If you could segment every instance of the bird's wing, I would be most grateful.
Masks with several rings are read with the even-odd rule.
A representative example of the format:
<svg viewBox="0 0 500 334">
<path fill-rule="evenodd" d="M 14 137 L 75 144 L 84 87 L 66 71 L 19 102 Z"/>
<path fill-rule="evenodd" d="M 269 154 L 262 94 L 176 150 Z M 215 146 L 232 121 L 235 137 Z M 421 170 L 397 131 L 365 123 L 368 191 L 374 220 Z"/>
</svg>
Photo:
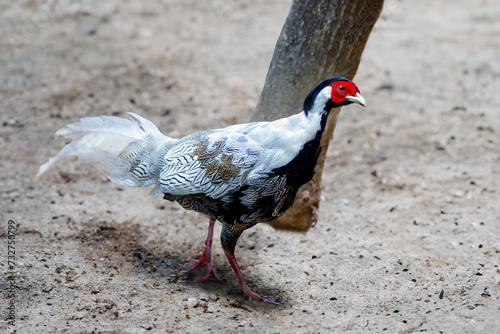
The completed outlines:
<svg viewBox="0 0 500 334">
<path fill-rule="evenodd" d="M 159 178 L 157 187 L 153 190 L 153 194 L 158 193 L 165 193 L 175 195 L 204 194 L 214 199 L 218 199 L 239 188 L 247 180 L 251 171 L 255 179 L 256 165 L 265 153 L 260 141 L 253 139 L 249 132 L 260 125 L 246 125 L 242 126 L 235 126 L 221 130 L 216 130 L 196 133 L 182 139 L 175 145 L 169 149 L 164 158 L 164 166 Z"/>
<path fill-rule="evenodd" d="M 215 199 L 219 199 L 237 190 L 244 185 L 258 185 L 263 183 L 275 169 L 285 165 L 295 158 L 305 142 L 309 140 L 310 135 L 305 129 L 303 125 L 307 121 L 303 113 L 286 118 L 271 122 L 257 122 L 235 125 L 222 129 L 200 132 L 185 137 L 169 148 L 164 158 L 162 170 L 156 186 L 152 194 L 163 193 L 175 195 L 204 194 Z"/>
</svg>

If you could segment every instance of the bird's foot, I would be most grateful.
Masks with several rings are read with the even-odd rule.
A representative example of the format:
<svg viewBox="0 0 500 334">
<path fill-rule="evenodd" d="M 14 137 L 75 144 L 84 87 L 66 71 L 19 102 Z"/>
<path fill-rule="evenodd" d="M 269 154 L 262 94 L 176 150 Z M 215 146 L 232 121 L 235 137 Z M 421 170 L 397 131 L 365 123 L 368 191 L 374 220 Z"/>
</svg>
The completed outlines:
<svg viewBox="0 0 500 334">
<path fill-rule="evenodd" d="M 206 273 L 203 277 L 196 278 L 200 281 L 207 280 L 212 274 L 216 279 L 220 280 L 220 278 L 213 267 L 212 268 L 210 257 L 207 258 L 206 251 L 206 250 L 201 253 L 197 255 L 194 257 L 199 259 L 199 260 L 197 264 L 187 270 L 190 271 L 196 269 L 201 266 L 205 267 Z"/>
<path fill-rule="evenodd" d="M 263 296 L 256 293 L 251 290 L 246 283 L 238 264 L 236 259 L 233 254 L 229 253 L 224 249 L 224 251 L 237 277 L 241 290 L 245 296 L 250 299 L 253 299 L 276 305 L 280 305 L 280 303 L 276 302 L 275 298 Z"/>
<path fill-rule="evenodd" d="M 215 223 L 215 219 L 210 219 L 208 233 L 207 238 L 205 242 L 205 250 L 201 253 L 194 257 L 199 259 L 198 263 L 192 267 L 187 270 L 190 271 L 202 266 L 206 269 L 206 274 L 202 277 L 198 278 L 199 281 L 207 280 L 212 274 L 216 279 L 220 280 L 220 278 L 211 264 L 211 252 L 213 232 Z"/>
<path fill-rule="evenodd" d="M 271 297 L 263 296 L 256 293 L 250 290 L 250 289 L 246 284 L 242 287 L 242 291 L 247 298 L 257 300 L 276 305 L 280 305 L 281 304 L 277 302 L 275 298 Z"/>
</svg>

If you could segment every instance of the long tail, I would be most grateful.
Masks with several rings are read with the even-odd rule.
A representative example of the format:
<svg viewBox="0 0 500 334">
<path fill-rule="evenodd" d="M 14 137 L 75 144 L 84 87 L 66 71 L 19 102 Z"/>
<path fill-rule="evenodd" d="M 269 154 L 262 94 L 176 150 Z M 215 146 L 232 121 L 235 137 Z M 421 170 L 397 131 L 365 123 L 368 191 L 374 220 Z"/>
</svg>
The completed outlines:
<svg viewBox="0 0 500 334">
<path fill-rule="evenodd" d="M 56 132 L 56 136 L 60 136 L 71 141 L 62 148 L 60 152 L 43 164 L 35 178 L 37 180 L 41 180 L 46 172 L 58 161 L 66 157 L 77 156 L 85 162 L 92 164 L 104 174 L 113 182 L 128 186 L 148 186 L 155 183 L 163 166 L 163 157 L 170 146 L 178 140 L 170 138 L 162 134 L 152 122 L 134 113 L 129 112 L 130 119 L 111 116 L 88 117 L 80 119 L 78 122 L 67 125 Z"/>
</svg>

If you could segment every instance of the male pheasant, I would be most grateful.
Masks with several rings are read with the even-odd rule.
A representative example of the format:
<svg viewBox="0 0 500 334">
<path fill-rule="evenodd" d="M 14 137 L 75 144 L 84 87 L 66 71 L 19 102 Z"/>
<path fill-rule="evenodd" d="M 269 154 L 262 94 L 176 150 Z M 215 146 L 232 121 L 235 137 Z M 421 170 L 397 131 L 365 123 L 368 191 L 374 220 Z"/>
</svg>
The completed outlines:
<svg viewBox="0 0 500 334">
<path fill-rule="evenodd" d="M 59 130 L 55 133 L 70 141 L 60 152 L 39 168 L 38 179 L 57 161 L 69 156 L 77 156 L 85 162 L 93 164 L 113 182 L 127 186 L 154 186 L 151 195 L 163 193 L 165 199 L 177 202 L 185 208 L 206 214 L 210 219 L 206 248 L 198 257 L 199 261 L 192 269 L 203 266 L 207 272 L 201 279 L 207 279 L 210 275 L 219 278 L 211 263 L 211 251 L 213 230 L 216 219 L 222 223 L 221 241 L 223 249 L 238 279 L 240 287 L 245 296 L 270 303 L 276 304 L 275 299 L 256 294 L 247 286 L 234 255 L 236 243 L 242 232 L 258 223 L 270 221 L 282 215 L 293 203 L 298 189 L 313 177 L 321 149 L 320 140 L 331 109 L 354 103 L 364 106 L 365 102 L 356 85 L 350 80 L 340 77 L 335 77 L 321 82 L 305 99 L 302 113 L 270 122 L 257 122 L 235 125 L 220 129 L 198 132 L 179 139 L 170 138 L 162 134 L 153 123 L 134 113 L 129 113 L 130 119 L 110 116 L 86 117 Z"/>
</svg>

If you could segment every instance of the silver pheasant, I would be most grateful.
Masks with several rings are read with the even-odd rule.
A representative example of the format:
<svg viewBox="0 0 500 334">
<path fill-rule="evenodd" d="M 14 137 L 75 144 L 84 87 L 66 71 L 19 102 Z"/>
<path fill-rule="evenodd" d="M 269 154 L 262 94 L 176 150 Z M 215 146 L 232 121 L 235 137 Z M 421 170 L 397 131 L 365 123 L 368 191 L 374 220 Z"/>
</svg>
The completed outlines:
<svg viewBox="0 0 500 334">
<path fill-rule="evenodd" d="M 41 166 L 37 176 L 39 180 L 59 160 L 69 156 L 77 156 L 85 162 L 93 164 L 113 182 L 123 185 L 137 187 L 154 185 L 151 195 L 163 193 L 166 200 L 176 201 L 185 208 L 204 213 L 210 217 L 209 231 L 204 252 L 199 255 L 199 262 L 190 269 L 205 266 L 206 274 L 200 279 L 207 279 L 211 274 L 219 278 L 211 264 L 211 250 L 213 230 L 216 219 L 222 223 L 221 244 L 238 279 L 242 292 L 248 297 L 276 304 L 274 299 L 256 294 L 247 286 L 234 255 L 235 245 L 242 232 L 258 223 L 269 221 L 281 216 L 293 203 L 298 189 L 313 177 L 318 158 L 321 151 L 320 140 L 330 111 L 334 108 L 354 103 L 364 106 L 365 102 L 355 84 L 348 79 L 337 77 L 322 82 L 306 96 L 302 113 L 270 122 L 257 122 L 235 125 L 220 129 L 198 132 L 179 139 L 170 138 L 162 134 L 153 123 L 134 113 L 129 113 L 129 119 L 110 116 L 86 117 L 57 131 L 56 135 L 71 141 L 55 156 Z"/>
</svg>

